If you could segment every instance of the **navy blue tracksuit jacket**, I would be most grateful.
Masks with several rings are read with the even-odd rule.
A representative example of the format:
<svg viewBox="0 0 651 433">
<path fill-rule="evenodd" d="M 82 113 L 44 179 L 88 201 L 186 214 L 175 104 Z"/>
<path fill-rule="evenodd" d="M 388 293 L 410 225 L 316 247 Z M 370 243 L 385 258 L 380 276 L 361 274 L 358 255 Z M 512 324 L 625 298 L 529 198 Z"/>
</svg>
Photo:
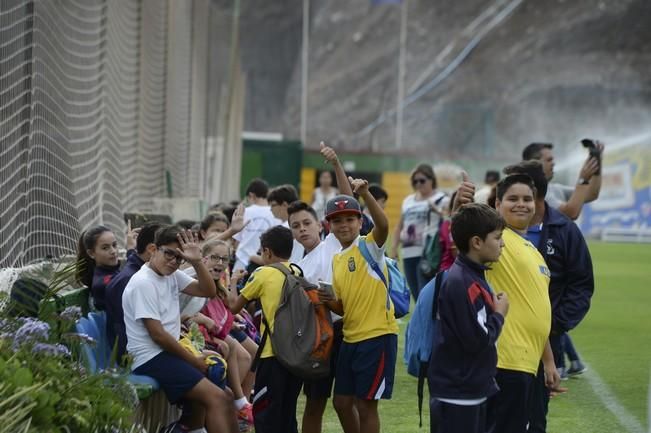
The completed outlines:
<svg viewBox="0 0 651 433">
<path fill-rule="evenodd" d="M 552 309 L 552 334 L 561 334 L 575 328 L 589 311 L 590 301 L 594 291 L 594 282 L 592 262 L 587 244 L 581 232 L 575 223 L 559 211 L 545 203 L 545 212 L 542 229 L 537 247 L 544 259 L 551 273 L 549 292 Z"/>
<path fill-rule="evenodd" d="M 485 279 L 484 272 L 486 267 L 474 262 L 460 254 L 448 272 L 447 277 L 441 286 L 438 301 L 438 321 L 434 332 L 432 352 L 428 374 L 430 393 L 431 397 L 454 399 L 475 399 L 488 397 L 496 393 L 498 389 L 495 379 L 497 360 L 496 342 L 504 323 L 504 317 L 494 311 L 491 289 Z"/>
</svg>

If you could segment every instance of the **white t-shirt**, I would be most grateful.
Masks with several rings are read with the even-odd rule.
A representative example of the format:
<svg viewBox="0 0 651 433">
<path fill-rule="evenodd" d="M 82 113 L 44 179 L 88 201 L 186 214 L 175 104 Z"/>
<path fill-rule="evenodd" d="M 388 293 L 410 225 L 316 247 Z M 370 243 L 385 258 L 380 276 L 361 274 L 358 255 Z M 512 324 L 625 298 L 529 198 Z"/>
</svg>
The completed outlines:
<svg viewBox="0 0 651 433">
<path fill-rule="evenodd" d="M 132 369 L 136 368 L 150 360 L 164 350 L 152 340 L 144 324 L 142 319 L 154 319 L 160 321 L 164 330 L 178 340 L 180 336 L 180 326 L 179 293 L 195 280 L 182 271 L 178 270 L 169 276 L 162 276 L 153 271 L 146 263 L 129 281 L 123 293 L 122 300 L 127 339 L 127 350 L 134 358 Z"/>
<path fill-rule="evenodd" d="M 574 191 L 574 187 L 569 186 L 557 183 L 549 183 L 545 199 L 550 207 L 557 209 L 562 204 L 568 201 Z"/>
<path fill-rule="evenodd" d="M 247 207 L 244 214 L 244 222 L 251 221 L 242 231 L 232 237 L 239 242 L 236 252 L 236 262 L 233 268 L 235 270 L 244 269 L 248 266 L 250 256 L 257 254 L 260 247 L 260 236 L 268 229 L 274 226 L 282 224 L 282 221 L 274 217 L 269 206 L 262 206 L 253 204 Z"/>
<path fill-rule="evenodd" d="M 427 234 L 434 234 L 438 228 L 440 220 L 440 215 L 434 212 L 430 212 L 430 203 L 434 204 L 439 208 L 445 208 L 449 203 L 449 199 L 444 193 L 439 191 L 434 194 L 426 200 L 416 200 L 416 195 L 412 194 L 406 197 L 402 204 L 401 216 L 402 222 L 402 229 L 400 235 L 400 240 L 402 248 L 402 258 L 411 258 L 421 256 Z M 429 215 L 429 225 L 428 222 L 428 213 Z"/>
<path fill-rule="evenodd" d="M 329 233 L 324 240 L 298 262 L 297 263 L 303 271 L 305 279 L 314 284 L 318 284 L 319 280 L 332 284 L 332 262 L 334 255 L 341 251 L 342 247 L 340 243 L 333 233 Z M 342 317 L 333 312 L 331 312 L 332 320 L 335 321 Z"/>
<path fill-rule="evenodd" d="M 303 271 L 305 279 L 312 283 L 317 284 L 319 280 L 325 282 L 332 283 L 332 260 L 334 255 L 341 251 L 341 245 L 333 233 L 329 233 L 324 240 L 300 260 L 297 263 Z"/>
</svg>

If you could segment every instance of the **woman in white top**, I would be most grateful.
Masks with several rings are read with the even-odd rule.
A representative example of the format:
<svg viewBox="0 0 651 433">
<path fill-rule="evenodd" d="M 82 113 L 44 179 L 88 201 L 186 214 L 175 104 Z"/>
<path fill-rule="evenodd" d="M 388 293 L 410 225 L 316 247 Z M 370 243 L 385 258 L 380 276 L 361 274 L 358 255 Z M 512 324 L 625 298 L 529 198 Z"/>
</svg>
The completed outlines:
<svg viewBox="0 0 651 433">
<path fill-rule="evenodd" d="M 407 279 L 413 298 L 417 301 L 418 294 L 427 281 L 420 271 L 418 266 L 426 240 L 427 234 L 435 234 L 438 229 L 441 216 L 441 210 L 447 206 L 448 197 L 444 193 L 436 190 L 437 182 L 433 169 L 429 164 L 420 164 L 412 171 L 411 180 L 412 186 L 415 192 L 404 199 L 401 209 L 401 219 L 393 234 L 391 254 L 395 259 L 398 255 L 398 245 L 402 247 L 403 270 Z"/>
<path fill-rule="evenodd" d="M 320 173 L 318 179 L 319 186 L 315 188 L 313 193 L 312 208 L 315 210 L 320 222 L 324 219 L 325 206 L 328 201 L 340 193 L 337 188 L 333 187 L 333 177 L 330 171 L 325 170 Z"/>
</svg>

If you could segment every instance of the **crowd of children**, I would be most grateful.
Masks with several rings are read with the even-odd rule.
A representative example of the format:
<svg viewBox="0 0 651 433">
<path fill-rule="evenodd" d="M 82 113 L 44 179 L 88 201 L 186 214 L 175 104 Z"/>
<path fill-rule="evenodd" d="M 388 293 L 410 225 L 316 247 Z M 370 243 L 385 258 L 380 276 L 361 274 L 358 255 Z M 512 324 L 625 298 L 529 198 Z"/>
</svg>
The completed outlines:
<svg viewBox="0 0 651 433">
<path fill-rule="evenodd" d="M 108 227 L 96 226 L 83 233 L 79 242 L 79 281 L 90 288 L 94 308 L 107 311 L 107 339 L 116 347 L 120 362 L 135 372 L 155 378 L 171 403 L 181 405 L 184 413 L 177 427 L 190 432 L 217 432 L 298 433 L 297 400 L 302 388 L 306 398 L 301 427 L 303 433 L 321 432 L 325 408 L 330 396 L 344 433 L 380 433 L 379 400 L 392 398 L 399 328 L 387 287 L 386 255 L 389 226 L 383 207 L 389 195 L 380 186 L 347 176 L 333 148 L 321 144 L 321 153 L 333 171 L 325 171 L 313 206 L 299 200 L 295 187 L 285 184 L 272 189 L 260 178 L 249 182 L 244 204 L 214 206 L 203 220 L 186 229 L 152 222 L 127 233 L 127 262 L 120 268 L 115 234 Z M 400 245 L 405 273 L 418 308 L 432 308 L 433 316 L 414 314 L 420 321 L 409 326 L 431 326 L 432 332 L 412 328 L 411 334 L 428 336 L 427 360 L 432 432 L 492 432 L 506 433 L 545 432 L 549 393 L 564 391 L 559 385 L 568 330 L 575 328 L 588 311 L 594 284 L 589 252 L 580 231 L 571 220 L 545 201 L 549 177 L 539 161 L 527 161 L 505 168 L 506 177 L 476 197 L 495 205 L 475 202 L 475 186 L 466 175 L 453 196 L 437 191 L 434 171 L 426 164 L 419 165 L 410 176 L 415 193 L 406 198 L 389 253 L 397 258 Z M 329 309 L 333 332 L 329 376 L 302 377 L 279 359 L 272 343 L 276 314 L 282 307 L 287 272 L 298 275 L 318 289 L 318 302 Z M 422 271 L 423 247 L 436 235 L 438 284 Z M 599 177 L 590 159 L 588 183 Z M 338 189 L 331 186 L 334 172 Z M 383 275 L 372 268 L 375 261 Z"/>
</svg>

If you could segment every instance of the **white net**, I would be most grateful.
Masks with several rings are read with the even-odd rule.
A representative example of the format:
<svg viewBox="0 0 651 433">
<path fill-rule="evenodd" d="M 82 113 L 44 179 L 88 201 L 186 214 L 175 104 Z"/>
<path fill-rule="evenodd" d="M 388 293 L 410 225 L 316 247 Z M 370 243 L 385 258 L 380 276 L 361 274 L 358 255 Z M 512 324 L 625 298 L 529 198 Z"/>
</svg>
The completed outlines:
<svg viewBox="0 0 651 433">
<path fill-rule="evenodd" d="M 215 113 L 224 111 L 219 105 L 221 91 L 230 82 L 206 56 L 212 38 L 220 38 L 225 49 L 209 52 L 228 63 L 230 40 L 230 14 L 216 9 L 209 0 L 177 1 L 145 0 L 50 0 L 46 1 L 0 0 L 0 267 L 21 266 L 47 257 L 73 253 L 80 231 L 94 224 L 105 224 L 120 233 L 124 230 L 123 211 L 151 211 L 154 197 L 175 197 L 222 198 L 222 194 L 235 195 L 237 191 L 220 191 L 219 181 L 205 187 L 205 171 L 210 169 L 203 158 L 207 153 L 214 154 L 207 146 L 233 134 L 232 127 L 238 123 L 229 119 L 219 131 L 206 125 L 218 123 Z M 209 29 L 216 24 L 228 23 L 219 33 Z M 240 147 L 233 139 L 227 145 Z"/>
</svg>

